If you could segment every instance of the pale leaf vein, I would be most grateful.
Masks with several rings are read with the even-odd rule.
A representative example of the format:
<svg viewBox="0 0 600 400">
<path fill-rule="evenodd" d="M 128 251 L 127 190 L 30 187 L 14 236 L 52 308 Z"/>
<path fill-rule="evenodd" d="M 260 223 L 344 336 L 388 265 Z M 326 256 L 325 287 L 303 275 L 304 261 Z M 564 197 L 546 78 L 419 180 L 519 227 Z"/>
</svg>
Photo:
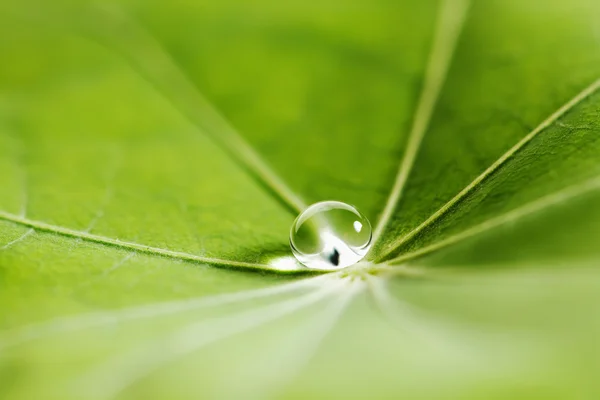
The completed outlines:
<svg viewBox="0 0 600 400">
<path fill-rule="evenodd" d="M 408 137 L 407 146 L 392 189 L 374 232 L 373 241 L 376 245 L 393 215 L 401 196 L 418 153 L 420 146 L 428 127 L 441 90 L 446 78 L 448 71 L 469 7 L 469 0 L 444 0 L 440 8 L 436 30 L 425 76 L 424 85 L 416 109 L 412 127 Z M 372 247 L 376 250 L 376 246 Z"/>
<path fill-rule="evenodd" d="M 569 101 L 552 114 L 532 131 L 524 137 L 461 191 L 454 197 L 417 227 L 396 241 L 387 246 L 387 248 L 377 259 L 377 261 L 385 260 L 400 247 L 417 236 L 421 232 L 438 220 L 444 215 L 453 207 L 481 184 L 485 180 L 500 168 L 538 135 L 549 127 L 564 115 L 587 98 L 596 92 L 600 87 L 600 79 L 598 79 Z"/>
</svg>

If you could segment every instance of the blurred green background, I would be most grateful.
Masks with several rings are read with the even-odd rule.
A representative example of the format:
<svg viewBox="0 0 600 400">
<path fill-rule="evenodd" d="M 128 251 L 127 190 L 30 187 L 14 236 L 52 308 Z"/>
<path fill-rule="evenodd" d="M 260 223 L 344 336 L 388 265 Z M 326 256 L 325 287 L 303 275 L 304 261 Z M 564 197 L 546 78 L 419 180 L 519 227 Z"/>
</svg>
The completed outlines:
<svg viewBox="0 0 600 400">
<path fill-rule="evenodd" d="M 594 0 L 285 1 L 30 1 L 3 0 L 0 5 L 0 399 L 15 399 L 594 399 L 600 396 L 597 372 L 600 366 L 600 93 L 600 3 Z M 314 278 L 291 259 L 288 238 L 291 223 L 304 206 L 324 199 L 351 203 L 369 218 L 377 233 L 373 254 L 346 280 L 337 275 Z"/>
</svg>

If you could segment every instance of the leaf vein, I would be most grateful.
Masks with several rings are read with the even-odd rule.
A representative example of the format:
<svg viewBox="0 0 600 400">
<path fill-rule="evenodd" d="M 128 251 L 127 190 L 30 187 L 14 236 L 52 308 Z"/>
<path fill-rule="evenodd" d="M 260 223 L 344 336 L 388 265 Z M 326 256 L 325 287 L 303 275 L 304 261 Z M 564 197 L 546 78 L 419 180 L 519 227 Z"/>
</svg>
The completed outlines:
<svg viewBox="0 0 600 400">
<path fill-rule="evenodd" d="M 9 248 L 22 241 L 35 232 L 35 229 L 31 228 L 28 230 L 23 234 L 17 238 L 9 242 L 0 248 L 0 250 L 5 250 Z"/>
<path fill-rule="evenodd" d="M 388 246 L 386 250 L 375 260 L 380 261 L 384 260 L 401 246 L 413 239 L 422 231 L 439 219 L 470 193 L 487 178 L 499 169 L 539 134 L 549 127 L 574 107 L 593 94 L 600 88 L 600 79 L 598 79 L 569 101 L 552 114 L 539 125 L 505 153 L 482 173 L 477 177 L 454 197 L 418 226 L 395 242 Z"/>
<path fill-rule="evenodd" d="M 452 58 L 465 20 L 467 16 L 470 0 L 444 0 L 439 12 L 435 34 L 425 76 L 425 82 L 417 106 L 412 127 L 408 137 L 407 146 L 392 189 L 374 232 L 373 239 L 374 245 L 379 241 L 397 206 L 413 166 L 423 139 L 427 130 L 440 93 L 445 81 Z"/>
<path fill-rule="evenodd" d="M 254 329 L 312 305 L 341 290 L 347 281 L 341 280 L 306 295 L 270 305 L 236 314 L 190 324 L 170 335 L 157 341 L 150 341 L 128 353 L 110 360 L 93 371 L 81 380 L 81 387 L 87 390 L 95 388 L 94 398 L 103 399 L 112 399 L 124 390 L 167 364 L 221 340 Z M 115 370 L 119 371 L 116 375 Z"/>
<path fill-rule="evenodd" d="M 594 190 L 600 189 L 600 177 L 596 177 L 576 185 L 572 185 L 562 190 L 533 201 L 506 213 L 490 219 L 431 245 L 410 253 L 395 258 L 388 261 L 389 264 L 396 264 L 405 262 L 431 253 L 476 235 L 510 222 L 517 220 L 525 216 L 565 202 Z"/>
<path fill-rule="evenodd" d="M 199 90 L 176 61 L 153 34 L 119 8 L 110 8 L 104 5 L 98 5 L 106 20 L 102 23 L 119 26 L 119 30 L 108 29 L 104 26 L 96 26 L 96 30 L 91 30 L 92 40 L 98 40 L 120 55 L 166 99 L 184 116 L 218 145 L 245 171 L 258 182 L 289 211 L 295 214 L 300 212 L 306 208 L 305 203 L 268 164 Z M 98 25 L 99 18 L 82 28 L 84 32 L 90 32 L 90 26 Z M 152 60 L 151 64 L 146 60 Z"/>
<path fill-rule="evenodd" d="M 289 283 L 276 285 L 271 287 L 219 294 L 211 296 L 202 296 L 188 299 L 146 304 L 115 310 L 106 310 L 90 312 L 71 316 L 58 317 L 42 322 L 35 323 L 3 332 L 0 336 L 0 350 L 38 339 L 53 335 L 66 333 L 113 324 L 136 320 L 156 318 L 162 316 L 205 308 L 215 307 L 285 294 L 317 286 L 323 281 L 332 278 L 326 274 L 311 278 L 306 278 Z"/>
<path fill-rule="evenodd" d="M 0 220 L 4 220 L 35 229 L 35 230 L 47 232 L 86 241 L 129 250 L 140 253 L 149 254 L 157 256 L 191 262 L 205 263 L 211 265 L 225 267 L 269 270 L 276 271 L 282 271 L 267 264 L 262 264 L 240 261 L 229 260 L 217 258 L 200 256 L 189 253 L 179 251 L 175 251 L 106 237 L 55 225 L 14 215 L 0 210 Z M 301 271 L 299 266 L 297 270 L 287 269 L 290 271 Z"/>
</svg>

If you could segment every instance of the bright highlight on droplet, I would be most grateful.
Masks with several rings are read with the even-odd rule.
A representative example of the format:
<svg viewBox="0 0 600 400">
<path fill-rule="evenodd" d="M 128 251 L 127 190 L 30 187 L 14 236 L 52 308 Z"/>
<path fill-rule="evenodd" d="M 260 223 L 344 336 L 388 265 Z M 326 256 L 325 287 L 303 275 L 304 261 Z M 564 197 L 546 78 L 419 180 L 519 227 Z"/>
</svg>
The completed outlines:
<svg viewBox="0 0 600 400">
<path fill-rule="evenodd" d="M 346 203 L 335 201 L 324 201 L 312 205 L 299 215 L 293 223 L 290 233 L 290 243 L 292 251 L 297 260 L 308 268 L 322 270 L 335 270 L 345 268 L 358 262 L 366 255 L 371 245 L 372 232 L 370 222 L 356 208 Z"/>
</svg>

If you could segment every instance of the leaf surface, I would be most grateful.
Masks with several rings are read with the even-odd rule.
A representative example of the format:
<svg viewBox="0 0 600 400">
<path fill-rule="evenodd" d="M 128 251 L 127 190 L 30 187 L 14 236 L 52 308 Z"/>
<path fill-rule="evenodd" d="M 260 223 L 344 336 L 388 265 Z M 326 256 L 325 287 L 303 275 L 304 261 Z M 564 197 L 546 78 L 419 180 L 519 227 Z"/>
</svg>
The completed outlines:
<svg viewBox="0 0 600 400">
<path fill-rule="evenodd" d="M 600 140 L 600 8 L 594 1 L 502 1 L 340 2 L 200 2 L 184 0 L 176 2 L 10 2 L 0 5 L 0 244 L 0 397 L 8 399 L 58 398 L 62 399 L 415 398 L 596 398 L 600 390 L 594 373 L 600 366 L 596 342 L 599 334 Z M 368 260 L 346 273 L 310 274 L 291 258 L 287 236 L 294 217 L 307 204 L 331 198 L 354 204 L 372 220 L 377 240 Z"/>
</svg>

